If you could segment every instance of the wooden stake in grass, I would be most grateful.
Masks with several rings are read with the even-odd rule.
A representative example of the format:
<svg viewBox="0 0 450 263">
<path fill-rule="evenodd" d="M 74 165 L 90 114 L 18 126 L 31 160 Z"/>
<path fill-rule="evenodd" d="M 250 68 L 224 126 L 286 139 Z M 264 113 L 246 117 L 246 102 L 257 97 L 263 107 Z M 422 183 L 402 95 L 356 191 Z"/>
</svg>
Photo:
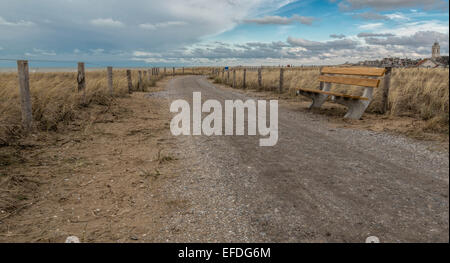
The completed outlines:
<svg viewBox="0 0 450 263">
<path fill-rule="evenodd" d="M 244 68 L 243 71 L 243 89 L 246 89 L 246 68 Z"/>
<path fill-rule="evenodd" d="M 148 71 L 148 80 L 151 81 L 151 73 L 150 69 L 146 70 Z"/>
<path fill-rule="evenodd" d="M 82 92 L 82 103 L 85 104 L 86 104 L 86 94 L 85 87 L 86 89 L 85 74 L 85 66 L 84 62 L 78 62 L 78 71 L 77 80 L 78 88 L 78 92 Z"/>
<path fill-rule="evenodd" d="M 182 69 L 182 73 L 184 76 L 185 71 L 184 66 Z"/>
<path fill-rule="evenodd" d="M 384 114 L 389 110 L 389 92 L 391 79 L 392 67 L 386 67 L 386 70 L 383 82 L 382 104 L 381 113 Z"/>
<path fill-rule="evenodd" d="M 20 94 L 21 99 L 22 121 L 23 126 L 27 132 L 28 131 L 31 130 L 32 124 L 32 113 L 31 100 L 29 82 L 29 70 L 28 61 L 24 60 L 17 60 L 18 70 L 18 74 Z"/>
<path fill-rule="evenodd" d="M 108 66 L 107 69 L 108 88 L 111 96 L 113 96 L 113 68 L 110 66 Z"/>
<path fill-rule="evenodd" d="M 143 91 L 143 86 L 142 77 L 142 73 L 139 69 L 138 74 L 138 90 Z"/>
<path fill-rule="evenodd" d="M 175 67 L 173 67 L 172 70 L 173 70 L 173 74 L 171 75 L 175 76 Z"/>
<path fill-rule="evenodd" d="M 262 69 L 260 68 L 258 68 L 258 89 L 261 89 L 262 87 Z"/>
<path fill-rule="evenodd" d="M 131 70 L 127 70 L 126 72 L 128 84 L 128 90 L 129 94 L 131 94 L 133 89 L 132 81 Z"/>
<path fill-rule="evenodd" d="M 166 76 L 166 67 L 164 67 L 164 76 Z"/>
<path fill-rule="evenodd" d="M 227 85 L 229 83 L 230 79 L 230 72 L 228 68 L 227 70 Z"/>
<path fill-rule="evenodd" d="M 236 88 L 236 71 L 237 70 L 233 69 L 233 83 L 232 87 L 235 88 Z"/>
<path fill-rule="evenodd" d="M 280 68 L 280 72 L 279 87 L 279 93 L 282 93 L 283 91 L 284 74 L 284 68 Z"/>
</svg>

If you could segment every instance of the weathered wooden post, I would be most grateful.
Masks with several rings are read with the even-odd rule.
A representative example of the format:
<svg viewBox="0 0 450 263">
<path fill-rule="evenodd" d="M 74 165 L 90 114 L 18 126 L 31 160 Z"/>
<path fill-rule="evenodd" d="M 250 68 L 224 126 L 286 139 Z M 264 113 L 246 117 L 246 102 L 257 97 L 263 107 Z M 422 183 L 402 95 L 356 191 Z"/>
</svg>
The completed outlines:
<svg viewBox="0 0 450 263">
<path fill-rule="evenodd" d="M 230 78 L 230 71 L 231 70 L 227 69 L 227 84 L 229 84 Z"/>
<path fill-rule="evenodd" d="M 382 103 L 381 107 L 381 113 L 384 114 L 389 110 L 389 95 L 390 85 L 391 79 L 392 67 L 386 67 L 386 70 L 383 83 Z"/>
<path fill-rule="evenodd" d="M 138 74 L 138 90 L 143 91 L 143 86 L 142 77 L 142 73 L 139 69 Z"/>
<path fill-rule="evenodd" d="M 151 81 L 151 70 L 150 69 L 146 70 L 148 71 L 148 80 Z"/>
<path fill-rule="evenodd" d="M 224 71 L 225 71 L 223 67 L 222 70 L 222 77 L 221 78 L 223 83 L 224 77 Z"/>
<path fill-rule="evenodd" d="M 82 96 L 83 104 L 86 104 L 86 92 L 85 71 L 85 64 L 82 62 L 78 62 L 78 73 L 77 78 L 78 88 L 78 92 L 82 92 Z"/>
<path fill-rule="evenodd" d="M 182 67 L 182 73 L 184 76 L 185 71 L 184 67 Z"/>
<path fill-rule="evenodd" d="M 29 82 L 29 70 L 28 61 L 24 60 L 18 60 L 17 63 L 18 69 L 18 73 L 19 87 L 21 100 L 22 122 L 23 127 L 26 131 L 30 131 L 32 127 L 32 111 L 30 91 Z"/>
<path fill-rule="evenodd" d="M 127 79 L 128 85 L 128 90 L 129 94 L 131 94 L 133 89 L 132 82 L 131 70 L 127 69 L 129 70 L 126 70 Z"/>
<path fill-rule="evenodd" d="M 243 71 L 243 89 L 246 89 L 246 68 L 244 68 Z"/>
<path fill-rule="evenodd" d="M 236 88 L 236 71 L 237 70 L 233 69 L 233 83 L 232 87 L 235 88 Z"/>
<path fill-rule="evenodd" d="M 171 75 L 175 76 L 175 67 L 172 68 L 173 74 Z"/>
<path fill-rule="evenodd" d="M 113 68 L 110 66 L 108 66 L 107 68 L 107 72 L 108 88 L 111 96 L 113 96 Z"/>
<path fill-rule="evenodd" d="M 283 91 L 283 83 L 284 79 L 283 81 L 284 75 L 284 68 L 280 68 L 280 73 L 279 88 L 279 93 L 282 93 Z"/>
<path fill-rule="evenodd" d="M 166 67 L 164 67 L 164 76 L 166 76 Z"/>
<path fill-rule="evenodd" d="M 258 89 L 261 89 L 262 87 L 262 69 L 260 68 L 258 68 Z"/>
</svg>

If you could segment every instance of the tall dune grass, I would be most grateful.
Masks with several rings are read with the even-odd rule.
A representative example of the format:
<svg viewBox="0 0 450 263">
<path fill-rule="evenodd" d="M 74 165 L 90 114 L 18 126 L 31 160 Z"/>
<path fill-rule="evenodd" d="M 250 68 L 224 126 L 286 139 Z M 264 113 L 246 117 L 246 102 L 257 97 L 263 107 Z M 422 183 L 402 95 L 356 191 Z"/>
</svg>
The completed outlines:
<svg viewBox="0 0 450 263">
<path fill-rule="evenodd" d="M 36 129 L 43 130 L 57 130 L 59 125 L 67 124 L 75 118 L 78 110 L 91 105 L 103 105 L 107 106 L 114 102 L 114 97 L 120 97 L 128 95 L 128 85 L 125 70 L 114 70 L 113 75 L 113 83 L 114 95 L 111 97 L 107 87 L 106 70 L 86 71 L 86 101 L 83 101 L 81 94 L 77 92 L 76 73 L 63 72 L 59 73 L 30 73 L 30 90 L 32 102 L 33 125 Z M 0 73 L 0 145 L 6 145 L 12 142 L 22 134 L 20 98 L 17 73 Z M 146 89 L 147 87 L 154 86 L 156 81 L 162 76 L 150 76 L 148 73 L 146 76 L 142 75 L 143 81 L 140 89 Z M 137 70 L 132 70 L 133 89 L 138 90 L 137 86 L 138 74 Z"/>
</svg>

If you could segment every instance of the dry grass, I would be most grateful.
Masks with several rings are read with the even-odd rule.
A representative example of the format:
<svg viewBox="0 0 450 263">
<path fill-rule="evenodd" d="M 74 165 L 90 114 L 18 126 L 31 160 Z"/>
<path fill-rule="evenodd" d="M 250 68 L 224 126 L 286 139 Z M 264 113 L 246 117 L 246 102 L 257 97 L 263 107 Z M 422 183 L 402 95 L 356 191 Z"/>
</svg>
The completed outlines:
<svg viewBox="0 0 450 263">
<path fill-rule="evenodd" d="M 39 130 L 52 131 L 58 130 L 61 125 L 67 124 L 75 118 L 78 110 L 91 105 L 97 105 L 110 106 L 114 101 L 114 97 L 120 97 L 128 95 L 128 88 L 125 70 L 115 70 L 113 74 L 113 80 L 114 96 L 110 96 L 107 88 L 106 71 L 86 71 L 86 103 L 83 103 L 81 94 L 77 92 L 76 73 L 30 73 L 30 87 L 32 99 L 32 104 L 34 127 Z M 21 113 L 17 74 L 15 73 L 2 73 L 0 76 L 0 145 L 8 145 L 15 142 L 22 135 L 21 120 Z M 143 84 L 140 90 L 155 86 L 155 82 L 161 77 L 152 76 L 149 80 L 148 75 L 143 76 Z M 132 75 L 134 90 L 138 89 L 137 84 L 138 74 L 137 70 L 133 70 Z"/>
<path fill-rule="evenodd" d="M 449 129 L 449 69 L 427 69 L 411 68 L 409 69 L 394 69 L 391 81 L 391 87 L 389 97 L 390 112 L 388 113 L 392 116 L 404 116 L 416 118 L 427 122 L 426 128 L 428 132 L 448 133 Z M 284 72 L 284 93 L 290 96 L 295 96 L 296 90 L 300 87 L 313 89 L 318 87 L 317 77 L 319 76 L 319 68 L 316 67 L 312 68 L 298 68 L 286 69 Z M 250 89 L 270 91 L 274 91 L 278 92 L 280 71 L 276 68 L 262 70 L 262 86 L 258 87 L 257 70 L 247 70 L 246 77 L 246 87 Z M 367 112 L 376 113 L 380 112 L 382 87 L 375 90 L 374 99 Z M 341 85 L 333 85 L 332 91 L 344 92 L 355 95 L 362 95 L 362 89 L 360 88 Z M 233 77 L 232 71 L 229 72 L 229 79 L 227 72 L 214 77 L 215 82 L 232 85 Z M 243 69 L 237 69 L 236 74 L 237 88 L 243 88 Z M 308 99 L 300 97 L 303 101 Z"/>
</svg>

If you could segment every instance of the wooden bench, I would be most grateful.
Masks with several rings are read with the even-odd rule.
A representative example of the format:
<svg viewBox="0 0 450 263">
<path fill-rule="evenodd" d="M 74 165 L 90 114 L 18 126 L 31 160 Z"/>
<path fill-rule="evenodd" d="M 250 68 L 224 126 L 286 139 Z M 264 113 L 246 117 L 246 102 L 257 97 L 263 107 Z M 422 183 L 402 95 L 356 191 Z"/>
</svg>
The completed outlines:
<svg viewBox="0 0 450 263">
<path fill-rule="evenodd" d="M 363 114 L 371 102 L 373 97 L 373 89 L 379 87 L 381 77 L 385 76 L 386 72 L 390 72 L 390 68 L 379 68 L 357 67 L 324 67 L 321 71 L 318 81 L 320 81 L 319 89 L 311 89 L 301 88 L 297 91 L 297 95 L 302 95 L 311 98 L 313 101 L 309 108 L 320 108 L 325 101 L 331 96 L 332 101 L 344 105 L 348 107 L 348 111 L 343 118 L 360 119 Z M 363 96 L 356 96 L 340 93 L 330 91 L 332 83 L 356 86 L 364 88 Z"/>
</svg>

